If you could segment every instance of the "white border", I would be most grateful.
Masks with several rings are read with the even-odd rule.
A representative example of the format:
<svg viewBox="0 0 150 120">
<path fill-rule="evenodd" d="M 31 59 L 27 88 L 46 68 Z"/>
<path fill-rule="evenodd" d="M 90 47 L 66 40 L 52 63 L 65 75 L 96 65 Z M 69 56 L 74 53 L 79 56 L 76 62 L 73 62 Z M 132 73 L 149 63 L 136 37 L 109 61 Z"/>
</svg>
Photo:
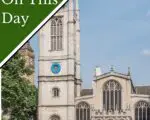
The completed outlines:
<svg viewBox="0 0 150 120">
<path fill-rule="evenodd" d="M 44 24 L 60 9 L 68 0 L 64 0 L 49 14 L 34 30 L 19 44 L 4 60 L 0 63 L 0 69 L 14 54 L 30 39 Z"/>
<path fill-rule="evenodd" d="M 0 108 L 1 106 L 0 111 L 0 120 L 1 118 L 2 112 L 1 99 L 1 68 L 0 71 Z"/>
</svg>

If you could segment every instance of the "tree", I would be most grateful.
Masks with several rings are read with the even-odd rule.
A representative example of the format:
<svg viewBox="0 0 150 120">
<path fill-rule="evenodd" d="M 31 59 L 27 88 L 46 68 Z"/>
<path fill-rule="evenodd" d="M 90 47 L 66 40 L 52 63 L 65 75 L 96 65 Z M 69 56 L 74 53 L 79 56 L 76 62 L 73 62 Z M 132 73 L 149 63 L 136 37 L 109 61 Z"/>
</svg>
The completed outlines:
<svg viewBox="0 0 150 120">
<path fill-rule="evenodd" d="M 25 66 L 25 61 L 23 57 L 18 53 L 14 56 L 14 57 L 3 66 L 2 71 L 2 108 L 3 112 L 2 116 L 5 115 L 10 114 L 10 116 L 9 116 L 11 120 L 26 120 L 35 119 L 36 115 L 37 96 L 37 89 L 35 86 L 31 85 L 29 81 L 23 76 L 28 75 L 29 75 L 33 73 L 33 72 L 29 67 Z"/>
</svg>

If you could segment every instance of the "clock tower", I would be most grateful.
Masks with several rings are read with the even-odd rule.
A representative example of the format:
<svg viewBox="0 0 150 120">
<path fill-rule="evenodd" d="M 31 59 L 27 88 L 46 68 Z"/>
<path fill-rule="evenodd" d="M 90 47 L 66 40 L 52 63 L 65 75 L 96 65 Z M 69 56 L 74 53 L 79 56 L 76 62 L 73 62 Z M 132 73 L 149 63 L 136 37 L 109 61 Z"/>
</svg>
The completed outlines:
<svg viewBox="0 0 150 120">
<path fill-rule="evenodd" d="M 80 36 L 79 17 L 78 0 L 69 0 L 69 2 L 55 14 L 45 26 L 40 30 L 39 35 L 39 78 L 38 86 L 39 84 L 38 111 L 38 120 L 75 120 L 75 97 L 80 95 L 81 84 L 80 73 Z"/>
</svg>

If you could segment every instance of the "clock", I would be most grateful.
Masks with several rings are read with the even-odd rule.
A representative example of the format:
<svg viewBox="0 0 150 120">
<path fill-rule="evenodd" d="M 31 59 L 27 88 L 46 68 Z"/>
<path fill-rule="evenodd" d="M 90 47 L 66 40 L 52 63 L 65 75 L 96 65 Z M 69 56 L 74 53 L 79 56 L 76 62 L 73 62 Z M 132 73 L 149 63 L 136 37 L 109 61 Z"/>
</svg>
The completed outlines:
<svg viewBox="0 0 150 120">
<path fill-rule="evenodd" d="M 53 74 L 58 74 L 61 70 L 61 65 L 58 63 L 53 63 L 51 67 L 51 70 Z"/>
</svg>

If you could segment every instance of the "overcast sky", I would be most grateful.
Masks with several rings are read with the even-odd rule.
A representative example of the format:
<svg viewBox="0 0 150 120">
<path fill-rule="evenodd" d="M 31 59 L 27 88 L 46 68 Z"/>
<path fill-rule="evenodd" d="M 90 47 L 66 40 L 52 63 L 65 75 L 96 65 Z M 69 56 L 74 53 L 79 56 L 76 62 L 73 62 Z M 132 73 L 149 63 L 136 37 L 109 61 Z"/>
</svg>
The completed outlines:
<svg viewBox="0 0 150 120">
<path fill-rule="evenodd" d="M 80 10 L 81 32 L 81 75 L 83 80 L 83 84 L 84 88 L 90 88 L 93 79 L 95 66 L 100 66 L 103 73 L 110 71 L 110 66 L 113 65 L 115 70 L 123 73 L 127 73 L 129 67 L 131 67 L 132 78 L 135 85 L 150 85 L 150 0 L 93 0 L 95 1 L 87 0 L 80 0 Z M 36 35 L 31 40 L 31 44 L 36 54 L 36 59 L 37 61 L 38 45 L 38 40 Z M 36 64 L 35 68 L 37 66 L 37 62 Z M 37 67 L 36 71 L 37 72 Z"/>
</svg>

